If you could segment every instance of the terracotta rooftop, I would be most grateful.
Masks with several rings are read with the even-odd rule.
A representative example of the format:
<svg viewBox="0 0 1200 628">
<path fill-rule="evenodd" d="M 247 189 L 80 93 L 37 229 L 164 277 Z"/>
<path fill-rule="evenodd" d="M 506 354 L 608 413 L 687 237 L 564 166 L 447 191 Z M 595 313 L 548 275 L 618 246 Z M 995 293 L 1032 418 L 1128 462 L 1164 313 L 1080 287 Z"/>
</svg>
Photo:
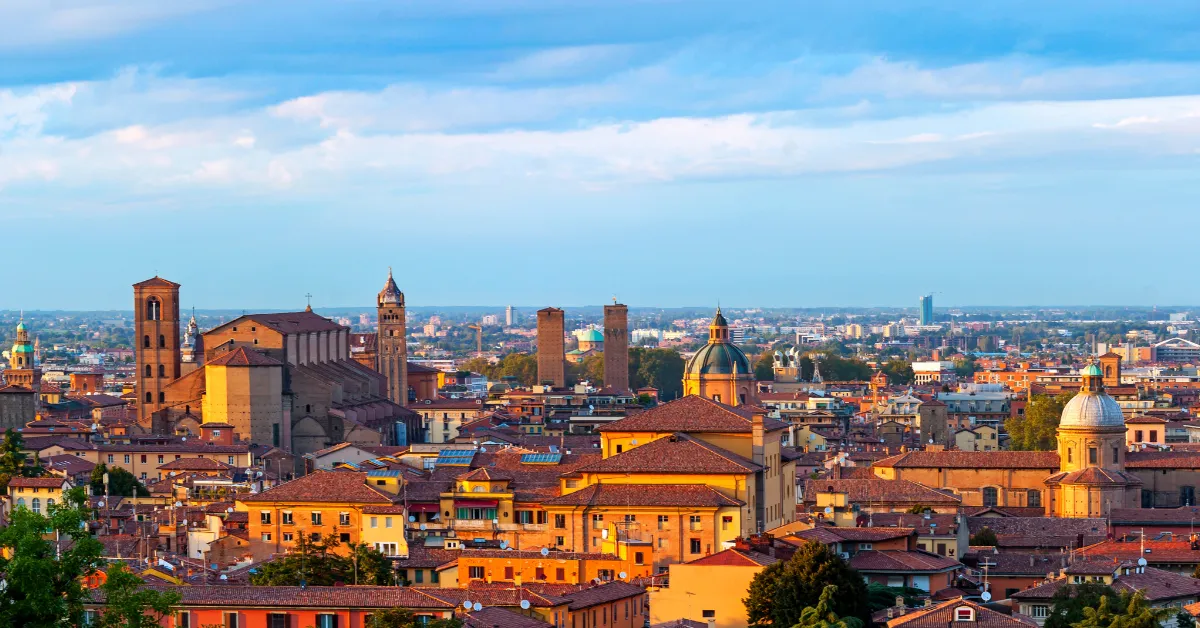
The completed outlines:
<svg viewBox="0 0 1200 628">
<path fill-rule="evenodd" d="M 765 414 L 766 410 L 750 406 L 731 406 L 694 395 L 689 395 L 599 427 L 598 432 L 690 432 L 751 433 L 751 421 L 755 411 Z M 785 429 L 787 424 L 772 418 L 764 417 L 764 428 L 768 431 Z"/>
<path fill-rule="evenodd" d="M 190 471 L 195 470 L 201 470 L 222 471 L 232 469 L 232 466 L 222 462 L 203 457 L 193 457 L 189 458 L 182 458 L 164 463 L 156 468 L 160 470 L 186 470 Z"/>
<path fill-rule="evenodd" d="M 1112 525 L 1133 525 L 1144 524 L 1151 525 L 1168 523 L 1185 524 L 1190 524 L 1195 521 L 1200 521 L 1200 507 L 1184 507 L 1180 508 L 1115 508 L 1110 511 L 1109 520 Z"/>
<path fill-rule="evenodd" d="M 995 468 L 1014 469 L 1046 469 L 1056 473 L 1060 466 L 1059 455 L 1055 452 L 1027 451 L 990 451 L 978 452 L 956 451 L 914 451 L 892 456 L 875 462 L 873 466 L 878 467 L 903 468 L 955 468 L 982 469 Z"/>
<path fill-rule="evenodd" d="M 244 315 L 216 328 L 205 335 L 226 327 L 255 322 L 283 334 L 289 334 L 328 331 L 337 331 L 345 328 L 330 320 L 312 312 L 302 312 L 253 314 Z"/>
<path fill-rule="evenodd" d="M 922 551 L 882 550 L 864 550 L 856 553 L 851 558 L 849 562 L 850 567 L 859 571 L 870 572 L 880 571 L 913 573 L 918 572 L 939 572 L 950 571 L 963 566 L 958 560 Z"/>
<path fill-rule="evenodd" d="M 1126 453 L 1125 469 L 1200 469 L 1200 452 L 1180 451 L 1140 451 Z"/>
<path fill-rule="evenodd" d="M 153 588 L 177 592 L 181 597 L 181 605 L 187 607 L 215 606 L 237 608 L 383 608 L 401 607 L 409 609 L 436 610 L 452 610 L 453 605 L 422 592 L 420 588 L 371 586 L 310 587 L 196 585 L 190 586 L 159 585 Z M 92 590 L 94 599 L 100 590 Z"/>
<path fill-rule="evenodd" d="M 570 600 L 568 610 L 578 610 L 637 596 L 646 594 L 645 588 L 620 581 L 616 581 L 572 593 L 564 596 Z"/>
<path fill-rule="evenodd" d="M 778 558 L 754 551 L 745 551 L 731 548 L 723 551 L 690 561 L 686 565 L 717 566 L 754 567 L 764 567 L 778 562 Z"/>
<path fill-rule="evenodd" d="M 240 346 L 206 362 L 206 365 L 219 366 L 282 366 L 282 362 L 254 350 Z"/>
<path fill-rule="evenodd" d="M 744 502 L 730 498 L 708 486 L 699 484 L 679 485 L 647 485 L 602 483 L 590 485 L 582 489 L 544 501 L 546 505 L 628 506 L 701 507 L 724 507 L 744 505 Z"/>
<path fill-rule="evenodd" d="M 536 618 L 520 614 L 514 611 L 499 607 L 488 607 L 480 610 L 466 613 L 462 619 L 464 626 L 468 628 L 553 628 L 553 625 Z"/>
<path fill-rule="evenodd" d="M 318 471 L 282 484 L 258 494 L 239 496 L 238 501 L 245 502 L 300 502 L 392 504 L 396 496 L 381 492 L 366 484 L 367 474 L 362 472 L 340 471 Z"/>
<path fill-rule="evenodd" d="M 928 506 L 958 506 L 962 499 L 908 480 L 875 479 L 811 479 L 805 480 L 803 491 L 804 503 L 815 503 L 817 492 L 845 492 L 850 502 L 862 505 L 894 503 Z"/>
<path fill-rule="evenodd" d="M 760 470 L 760 466 L 738 455 L 680 432 L 667 437 L 660 438 L 579 469 L 580 472 L 591 473 L 732 474 L 740 475 Z"/>
<path fill-rule="evenodd" d="M 1066 536 L 1107 534 L 1107 521 L 1102 518 L 1003 517 L 968 517 L 968 527 L 972 535 L 987 527 L 999 536 L 1010 535 L 1024 536 L 1029 535 L 1055 535 Z"/>
<path fill-rule="evenodd" d="M 66 480 L 61 477 L 40 477 L 36 478 L 18 477 L 10 480 L 7 486 L 17 488 L 61 488 Z"/>
<path fill-rule="evenodd" d="M 1035 621 L 1023 615 L 1017 614 L 1008 615 L 963 599 L 954 599 L 926 608 L 916 610 L 887 621 L 887 628 L 943 628 L 960 624 L 968 625 L 972 628 L 1028 628 L 1038 626 Z M 956 622 L 956 609 L 969 606 L 974 612 L 975 621 L 971 622 Z"/>
<path fill-rule="evenodd" d="M 1136 560 L 1143 556 L 1150 564 L 1200 564 L 1200 549 L 1193 549 L 1189 541 L 1154 541 L 1148 540 L 1144 542 L 1145 553 L 1142 552 L 1143 542 L 1122 542 L 1114 540 L 1106 540 L 1082 548 L 1076 551 L 1076 556 L 1091 557 L 1108 557 L 1120 560 Z"/>
</svg>

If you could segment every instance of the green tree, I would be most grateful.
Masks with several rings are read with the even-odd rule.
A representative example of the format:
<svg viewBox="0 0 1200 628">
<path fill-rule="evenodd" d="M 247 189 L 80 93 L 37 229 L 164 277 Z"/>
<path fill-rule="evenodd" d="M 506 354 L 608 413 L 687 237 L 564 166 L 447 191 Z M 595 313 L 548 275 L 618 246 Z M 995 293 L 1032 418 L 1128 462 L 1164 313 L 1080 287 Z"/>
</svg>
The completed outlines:
<svg viewBox="0 0 1200 628">
<path fill-rule="evenodd" d="M 774 379 L 774 352 L 768 349 L 760 354 L 757 359 L 754 366 L 754 372 L 756 380 L 761 381 L 769 381 Z"/>
<path fill-rule="evenodd" d="M 1175 617 L 1175 619 L 1177 628 L 1195 628 L 1195 619 L 1186 611 L 1180 610 Z"/>
<path fill-rule="evenodd" d="M 180 602 L 181 597 L 179 593 L 171 591 L 161 591 L 146 587 L 142 579 L 130 571 L 122 564 L 116 563 L 111 565 L 106 573 L 106 580 L 100 589 L 104 596 L 105 604 L 99 621 L 96 625 L 100 628 L 157 628 L 163 618 L 170 614 L 172 608 Z"/>
<path fill-rule="evenodd" d="M 915 377 L 911 364 L 904 360 L 891 360 L 880 369 L 888 377 L 889 383 L 897 385 L 907 385 L 912 383 Z"/>
<path fill-rule="evenodd" d="M 998 538 L 994 531 L 985 526 L 985 527 L 975 534 L 970 536 L 969 544 L 975 546 L 990 546 L 994 547 L 998 545 Z"/>
<path fill-rule="evenodd" d="M 826 585 L 834 585 L 840 593 L 828 608 L 840 617 L 870 622 L 870 612 L 867 596 L 867 590 L 861 575 L 851 568 L 825 545 L 815 541 L 809 541 L 800 547 L 790 559 L 772 564 L 755 576 L 749 588 L 748 597 L 743 600 L 747 610 L 748 621 L 751 626 L 791 627 L 800 622 L 804 608 L 818 605 Z"/>
<path fill-rule="evenodd" d="M 973 376 L 977 369 L 977 365 L 974 356 L 969 355 L 964 358 L 961 358 L 954 361 L 956 375 L 961 379 L 968 379 Z"/>
<path fill-rule="evenodd" d="M 792 628 L 864 628 L 864 621 L 856 617 L 839 617 L 833 610 L 834 600 L 838 590 L 838 586 L 830 584 L 825 586 L 820 596 L 816 606 L 805 608 L 802 612 L 799 620 Z"/>
<path fill-rule="evenodd" d="M 1126 592 L 1119 595 L 1102 595 L 1097 605 L 1082 608 L 1083 619 L 1073 624 L 1071 628 L 1161 628 L 1162 622 L 1173 613 L 1171 608 L 1152 608 L 1145 598 L 1144 592 L 1140 590 L 1132 593 Z"/>
<path fill-rule="evenodd" d="M 1116 592 L 1107 585 L 1096 583 L 1084 583 L 1086 584 L 1062 586 L 1051 599 L 1051 607 L 1043 628 L 1071 628 L 1077 623 L 1084 619 L 1084 609 L 1098 607 L 1105 596 L 1111 598 L 1116 596 Z"/>
<path fill-rule="evenodd" d="M 379 612 L 373 613 L 370 620 L 365 624 L 365 628 L 460 628 L 463 623 L 458 618 L 443 619 L 434 619 L 428 620 L 424 623 L 420 622 L 412 612 L 402 608 L 392 608 Z"/>
<path fill-rule="evenodd" d="M 582 361 L 580 372 L 581 378 L 590 381 L 595 387 L 603 387 L 604 383 L 604 356 L 602 352 L 598 352 L 588 356 Z"/>
<path fill-rule="evenodd" d="M 311 586 L 332 586 L 336 584 L 350 584 L 388 586 L 396 584 L 395 577 L 390 561 L 379 551 L 365 544 L 350 545 L 348 553 L 342 554 L 334 551 L 342 545 L 333 534 L 313 542 L 301 529 L 295 533 L 297 541 L 292 551 L 281 557 L 261 565 L 251 577 L 251 584 L 262 586 L 299 586 L 303 584 Z"/>
<path fill-rule="evenodd" d="M 107 472 L 109 476 L 108 494 L 112 496 L 132 497 L 136 493 L 140 497 L 149 497 L 149 492 L 131 472 L 119 467 L 115 467 L 110 470 L 105 464 L 101 463 L 94 468 L 90 476 L 92 495 L 105 495 L 103 476 Z"/>
<path fill-rule="evenodd" d="M 914 605 L 916 599 L 926 594 L 922 590 L 909 587 L 891 587 L 878 583 L 871 583 L 868 587 L 868 601 L 870 609 L 873 612 L 894 606 L 897 597 L 903 597 L 907 605 Z"/>
<path fill-rule="evenodd" d="M 629 350 L 629 365 L 632 388 L 648 386 L 659 389 L 659 398 L 665 401 L 675 399 L 682 395 L 682 384 L 685 362 L 678 352 L 672 349 L 646 348 L 635 347 Z"/>
<path fill-rule="evenodd" d="M 62 503 L 49 507 L 47 517 L 18 506 L 12 511 L 9 526 L 0 530 L 0 573 L 4 574 L 6 585 L 0 592 L 0 626 L 48 627 L 67 625 L 81 625 L 84 601 L 87 595 L 81 585 L 81 577 L 94 573 L 101 563 L 102 544 L 91 536 L 85 525 L 89 515 L 86 494 L 82 488 L 73 488 L 65 494 Z M 62 549 L 56 549 L 54 537 L 64 540 Z"/>
<path fill-rule="evenodd" d="M 1063 409 L 1074 395 L 1074 393 L 1054 396 L 1035 394 L 1026 406 L 1024 414 L 1005 420 L 1005 428 L 1009 435 L 1009 448 L 1013 450 L 1030 451 L 1051 451 L 1057 447 L 1056 433 Z"/>
<path fill-rule="evenodd" d="M 24 452 L 24 442 L 21 434 L 10 428 L 5 431 L 3 440 L 0 444 L 0 486 L 6 491 L 8 483 L 13 477 L 36 477 L 42 475 L 43 470 L 35 458 L 34 464 L 28 464 L 28 457 Z"/>
<path fill-rule="evenodd" d="M 537 378 L 537 361 L 536 356 L 522 353 L 511 353 L 504 356 L 497 366 L 496 373 L 497 379 L 505 377 L 512 377 L 523 386 L 531 386 L 538 383 Z"/>
</svg>

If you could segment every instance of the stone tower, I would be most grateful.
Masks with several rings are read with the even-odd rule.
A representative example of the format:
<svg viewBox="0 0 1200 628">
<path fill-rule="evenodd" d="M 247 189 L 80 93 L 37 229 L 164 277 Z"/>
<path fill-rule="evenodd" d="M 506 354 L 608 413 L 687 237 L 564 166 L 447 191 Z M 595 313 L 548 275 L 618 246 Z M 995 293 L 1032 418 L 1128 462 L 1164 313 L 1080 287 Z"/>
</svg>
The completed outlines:
<svg viewBox="0 0 1200 628">
<path fill-rule="evenodd" d="M 181 377 L 203 366 L 204 360 L 203 338 L 199 331 L 198 325 L 193 312 L 184 332 L 184 337 L 180 345 L 181 361 Z"/>
<path fill-rule="evenodd" d="M 537 311 L 537 335 L 538 349 L 537 353 L 538 367 L 538 383 L 551 385 L 558 388 L 565 387 L 565 349 L 564 336 L 565 314 L 564 310 L 551 307 Z"/>
<path fill-rule="evenodd" d="M 1111 388 L 1120 386 L 1122 357 L 1115 353 L 1109 352 L 1097 358 L 1103 375 L 1103 384 L 1105 388 Z"/>
<path fill-rule="evenodd" d="M 389 267 L 389 273 L 384 287 L 377 296 L 378 331 L 376 361 L 376 370 L 387 377 L 388 399 L 397 404 L 406 406 L 409 400 L 407 370 L 406 318 L 404 294 L 398 289 Z"/>
<path fill-rule="evenodd" d="M 605 386 L 620 390 L 629 390 L 628 347 L 629 338 L 627 306 L 617 303 L 604 306 L 604 380 Z"/>
<path fill-rule="evenodd" d="M 181 356 L 179 298 L 180 284 L 156 277 L 133 285 L 134 297 L 138 424 L 149 431 L 152 427 L 153 414 L 165 406 L 165 386 L 181 376 Z"/>
<path fill-rule="evenodd" d="M 40 404 L 40 398 L 36 395 L 40 394 L 42 373 L 38 362 L 37 355 L 22 317 L 16 328 L 16 340 L 10 351 L 10 368 L 4 372 L 4 384 L 19 386 L 32 390 L 35 394 L 35 406 Z M 15 427 L 24 427 L 24 423 Z"/>
</svg>

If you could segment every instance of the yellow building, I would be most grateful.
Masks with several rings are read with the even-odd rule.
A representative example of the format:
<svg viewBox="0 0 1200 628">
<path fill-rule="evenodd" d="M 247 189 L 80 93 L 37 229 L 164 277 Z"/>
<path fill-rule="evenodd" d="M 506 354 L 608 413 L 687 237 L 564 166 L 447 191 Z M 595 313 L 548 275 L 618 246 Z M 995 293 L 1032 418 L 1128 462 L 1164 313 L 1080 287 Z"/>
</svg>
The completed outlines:
<svg viewBox="0 0 1200 628">
<path fill-rule="evenodd" d="M 204 423 L 222 423 L 231 425 L 238 438 L 247 442 L 280 446 L 284 435 L 283 363 L 262 353 L 240 346 L 209 361 L 203 366 L 206 386 L 202 398 L 202 415 Z"/>
<path fill-rule="evenodd" d="M 59 477 L 48 477 L 32 478 L 18 477 L 10 480 L 8 487 L 8 492 L 12 508 L 26 507 L 38 514 L 47 515 L 50 507 L 63 502 L 63 493 L 73 487 L 69 480 Z"/>
<path fill-rule="evenodd" d="M 753 371 L 743 351 L 731 342 L 728 324 L 719 307 L 709 327 L 709 343 L 691 357 L 686 364 L 683 382 L 683 395 L 693 395 L 734 406 L 757 403 L 756 392 L 756 383 Z"/>
<path fill-rule="evenodd" d="M 320 540 L 331 534 L 342 544 L 336 551 L 345 552 L 349 544 L 367 542 L 382 551 L 402 555 L 408 551 L 403 532 L 405 516 L 401 507 L 399 513 L 382 513 L 376 509 L 382 506 L 388 510 L 401 506 L 399 473 L 391 474 L 386 471 L 361 472 L 347 471 L 318 471 L 256 494 L 240 496 L 235 503 L 235 510 L 248 512 L 248 528 L 251 551 L 256 560 L 291 550 L 300 536 L 304 535 L 310 540 Z M 387 517 L 392 517 L 392 528 L 386 526 Z"/>
<path fill-rule="evenodd" d="M 747 610 L 742 600 L 747 596 L 750 584 L 756 575 L 777 560 L 770 556 L 741 547 L 730 549 L 686 563 L 671 565 L 669 569 L 669 586 L 650 590 L 649 595 L 652 625 L 680 619 L 687 619 L 721 628 L 744 628 L 747 624 Z"/>
<path fill-rule="evenodd" d="M 996 428 L 988 425 L 980 425 L 970 429 L 959 430 L 955 434 L 955 448 L 962 451 L 996 451 L 1000 449 L 998 443 L 998 432 Z"/>
</svg>

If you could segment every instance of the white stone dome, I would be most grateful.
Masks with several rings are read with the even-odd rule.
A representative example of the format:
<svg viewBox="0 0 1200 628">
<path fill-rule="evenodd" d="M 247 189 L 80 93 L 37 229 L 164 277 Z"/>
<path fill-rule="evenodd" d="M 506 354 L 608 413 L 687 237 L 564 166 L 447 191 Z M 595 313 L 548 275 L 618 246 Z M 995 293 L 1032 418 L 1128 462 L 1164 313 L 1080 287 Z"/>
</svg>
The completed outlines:
<svg viewBox="0 0 1200 628">
<path fill-rule="evenodd" d="M 1125 422 L 1120 406 L 1113 398 L 1103 392 L 1081 392 L 1069 401 L 1064 408 L 1060 420 L 1060 427 L 1110 427 L 1125 428 Z"/>
</svg>

